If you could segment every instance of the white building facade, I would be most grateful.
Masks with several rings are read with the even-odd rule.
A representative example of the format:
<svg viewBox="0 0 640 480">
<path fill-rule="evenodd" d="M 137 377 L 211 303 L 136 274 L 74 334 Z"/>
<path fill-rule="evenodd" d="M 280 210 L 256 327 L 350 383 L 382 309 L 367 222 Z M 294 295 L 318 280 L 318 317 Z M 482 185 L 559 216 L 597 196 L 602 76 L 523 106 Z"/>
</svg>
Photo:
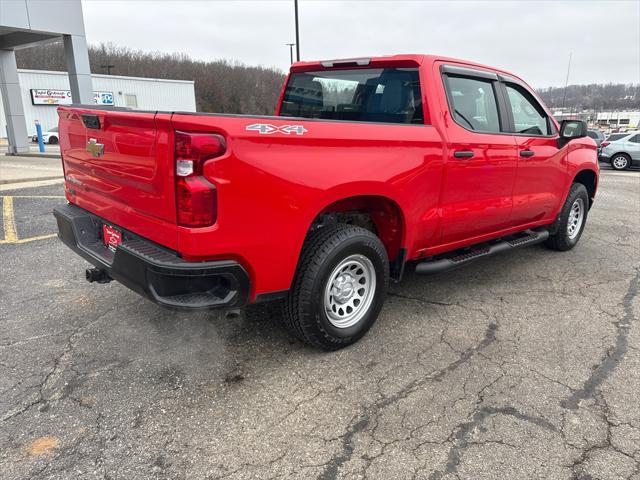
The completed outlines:
<svg viewBox="0 0 640 480">
<path fill-rule="evenodd" d="M 196 112 L 194 81 L 160 79 L 91 74 L 94 103 L 143 110 L 154 110 Z M 35 134 L 35 120 L 39 121 L 44 132 L 58 125 L 57 106 L 72 103 L 68 73 L 64 72 L 29 70 L 18 70 L 20 93 L 29 137 Z M 7 136 L 7 125 L 1 98 L 0 101 L 0 139 Z"/>
<path fill-rule="evenodd" d="M 606 112 L 598 112 L 597 117 L 597 124 L 602 127 L 621 128 L 635 129 L 640 127 L 640 111 L 608 111 Z"/>
</svg>

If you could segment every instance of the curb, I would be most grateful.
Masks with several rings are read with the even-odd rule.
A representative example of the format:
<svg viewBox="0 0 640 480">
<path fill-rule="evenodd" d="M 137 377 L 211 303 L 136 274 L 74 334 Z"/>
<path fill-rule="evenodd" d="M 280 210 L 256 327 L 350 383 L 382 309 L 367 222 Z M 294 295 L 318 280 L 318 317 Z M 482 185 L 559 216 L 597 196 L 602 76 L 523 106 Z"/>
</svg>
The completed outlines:
<svg viewBox="0 0 640 480">
<path fill-rule="evenodd" d="M 42 154 L 38 153 L 31 153 L 11 154 L 5 153 L 4 156 L 9 158 L 18 156 L 18 157 L 41 158 L 53 158 L 60 159 L 61 155 L 60 154 L 50 153 L 46 153 Z"/>
<path fill-rule="evenodd" d="M 6 179 L 0 179 L 0 185 L 9 184 L 19 183 L 34 182 L 48 180 L 60 179 L 64 179 L 64 176 L 60 175 L 53 176 L 48 176 L 28 178 L 12 179 L 4 180 Z"/>
</svg>

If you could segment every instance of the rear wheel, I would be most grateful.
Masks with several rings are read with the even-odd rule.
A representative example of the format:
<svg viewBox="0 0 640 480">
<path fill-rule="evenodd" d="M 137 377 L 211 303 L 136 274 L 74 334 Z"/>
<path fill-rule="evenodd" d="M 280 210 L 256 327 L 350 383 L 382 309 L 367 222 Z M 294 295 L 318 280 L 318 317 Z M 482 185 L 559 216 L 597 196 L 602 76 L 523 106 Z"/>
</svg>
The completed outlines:
<svg viewBox="0 0 640 480">
<path fill-rule="evenodd" d="M 285 323 L 292 333 L 307 343 L 326 350 L 335 350 L 354 343 L 364 335 L 376 320 L 383 305 L 389 278 L 389 264 L 386 251 L 378 237 L 364 228 L 342 224 L 320 228 L 308 238 L 303 248 L 296 276 L 284 306 Z"/>
<path fill-rule="evenodd" d="M 588 193 L 584 185 L 575 182 L 571 187 L 569 193 L 557 220 L 557 228 L 556 233 L 550 236 L 546 242 L 547 246 L 553 249 L 561 251 L 566 251 L 571 249 L 576 245 L 580 238 L 586 224 L 589 201 Z"/>
<path fill-rule="evenodd" d="M 614 155 L 611 159 L 611 165 L 614 170 L 623 170 L 627 169 L 630 165 L 631 161 L 628 155 L 623 153 L 619 153 Z"/>
</svg>

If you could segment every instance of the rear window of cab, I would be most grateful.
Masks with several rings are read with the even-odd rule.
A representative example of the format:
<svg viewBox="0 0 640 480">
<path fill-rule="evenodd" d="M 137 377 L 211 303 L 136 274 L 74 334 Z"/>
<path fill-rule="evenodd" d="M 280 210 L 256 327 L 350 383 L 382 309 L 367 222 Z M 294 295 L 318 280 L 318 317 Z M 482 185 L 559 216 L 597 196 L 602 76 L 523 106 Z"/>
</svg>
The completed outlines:
<svg viewBox="0 0 640 480">
<path fill-rule="evenodd" d="M 279 113 L 281 116 L 366 122 L 398 123 L 403 124 L 424 124 L 424 117 L 418 68 L 372 68 L 370 69 L 342 69 L 291 73 L 286 87 Z"/>
</svg>

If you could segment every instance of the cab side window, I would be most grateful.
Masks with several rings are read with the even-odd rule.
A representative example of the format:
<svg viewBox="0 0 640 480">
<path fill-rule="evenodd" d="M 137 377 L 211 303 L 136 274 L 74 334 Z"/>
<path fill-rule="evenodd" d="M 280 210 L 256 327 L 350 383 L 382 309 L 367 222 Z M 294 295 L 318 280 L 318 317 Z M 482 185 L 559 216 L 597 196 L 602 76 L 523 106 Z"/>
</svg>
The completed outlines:
<svg viewBox="0 0 640 480">
<path fill-rule="evenodd" d="M 534 136 L 544 136 L 553 134 L 548 117 L 540 105 L 523 89 L 517 86 L 510 84 L 505 84 L 507 94 L 513 119 L 515 128 L 515 133 L 520 134 Z"/>
<path fill-rule="evenodd" d="M 473 78 L 452 76 L 448 76 L 445 85 L 451 108 L 453 109 L 452 115 L 457 123 L 469 130 L 494 133 L 500 132 L 500 126 L 497 103 L 492 82 Z"/>
</svg>

